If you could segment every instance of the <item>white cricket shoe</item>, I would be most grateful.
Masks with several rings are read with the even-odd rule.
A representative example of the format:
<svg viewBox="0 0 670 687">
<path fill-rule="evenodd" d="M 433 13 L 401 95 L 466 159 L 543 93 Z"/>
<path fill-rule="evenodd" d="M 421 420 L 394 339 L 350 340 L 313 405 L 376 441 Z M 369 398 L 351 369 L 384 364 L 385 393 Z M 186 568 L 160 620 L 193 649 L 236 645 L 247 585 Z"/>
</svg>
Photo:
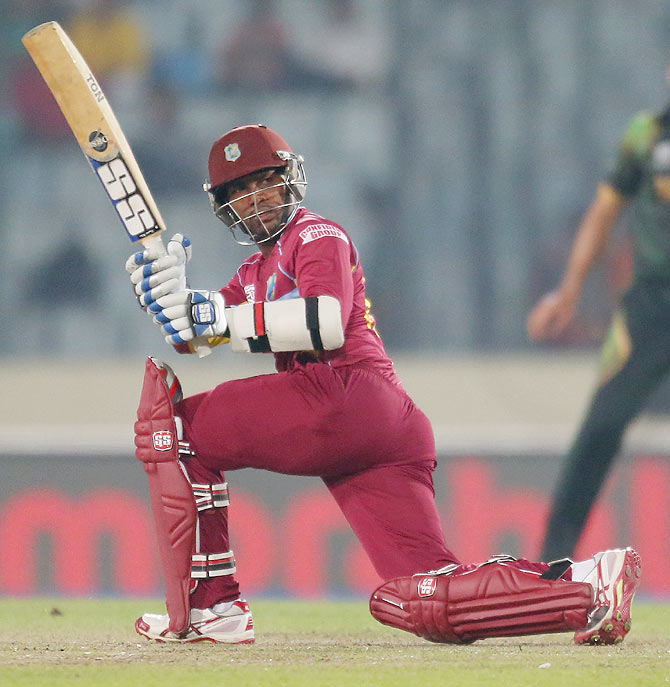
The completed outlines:
<svg viewBox="0 0 670 687">
<path fill-rule="evenodd" d="M 147 613 L 136 620 L 135 627 L 136 631 L 141 635 L 155 641 L 185 643 L 204 641 L 216 643 L 241 644 L 250 644 L 254 642 L 253 618 L 247 602 L 241 599 L 232 603 L 229 608 L 222 612 L 214 611 L 216 607 L 205 609 L 190 609 L 190 625 L 184 633 L 178 635 L 168 630 L 169 616 Z"/>
<path fill-rule="evenodd" d="M 588 574 L 583 581 L 590 583 L 595 591 L 594 607 L 589 615 L 589 623 L 586 628 L 575 633 L 574 640 L 576 644 L 608 645 L 621 643 L 631 627 L 631 604 L 641 576 L 641 566 L 639 554 L 631 548 L 609 550 L 596 554 L 593 558 L 595 565 L 592 572 Z"/>
</svg>

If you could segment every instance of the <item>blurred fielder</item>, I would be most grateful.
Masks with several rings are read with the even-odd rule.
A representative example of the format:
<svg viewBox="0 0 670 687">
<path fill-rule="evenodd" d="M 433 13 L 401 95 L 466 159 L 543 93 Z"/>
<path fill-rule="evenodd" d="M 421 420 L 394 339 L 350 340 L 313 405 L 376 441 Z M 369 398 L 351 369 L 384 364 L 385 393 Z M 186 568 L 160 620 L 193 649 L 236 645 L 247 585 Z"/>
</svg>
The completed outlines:
<svg viewBox="0 0 670 687">
<path fill-rule="evenodd" d="M 612 170 L 598 187 L 596 194 L 579 227 L 562 280 L 558 288 L 542 298 L 528 317 L 528 334 L 534 341 L 555 338 L 565 330 L 573 318 L 584 283 L 592 265 L 605 249 L 612 230 L 625 207 L 635 198 L 634 278 L 614 315 L 602 351 L 600 377 L 589 408 L 569 452 L 556 489 L 542 553 L 546 559 L 573 554 L 589 514 L 621 444 L 625 430 L 670 370 L 670 108 L 658 113 L 642 112 L 633 118 L 620 145 L 617 160 Z"/>
<path fill-rule="evenodd" d="M 302 207 L 307 183 L 302 160 L 281 136 L 264 126 L 241 126 L 216 140 L 210 152 L 208 190 L 215 214 L 229 229 L 238 243 L 257 248 L 221 290 L 184 289 L 186 264 L 192 255 L 190 241 L 178 233 L 169 243 L 166 257 L 149 248 L 132 255 L 126 264 L 139 301 L 161 328 L 168 343 L 184 353 L 229 342 L 234 352 L 274 353 L 277 373 L 222 383 L 207 392 L 184 398 L 172 369 L 154 358 L 148 358 L 136 426 L 137 453 L 149 478 L 152 506 L 167 593 L 167 615 L 145 614 L 135 622 L 138 633 L 156 641 L 247 643 L 255 641 L 252 614 L 235 578 L 236 564 L 228 534 L 229 493 L 223 472 L 247 467 L 322 478 L 385 583 L 372 593 L 369 610 L 381 622 L 438 642 L 463 643 L 486 637 L 574 631 L 577 643 L 613 643 L 621 641 L 630 628 L 630 606 L 641 575 L 639 557 L 631 548 L 606 551 L 578 564 L 566 559 L 548 565 L 500 555 L 480 564 L 462 564 L 446 546 L 434 500 L 432 474 L 437 461 L 431 424 L 405 392 L 386 353 L 366 299 L 364 270 L 352 239 L 342 227 Z"/>
</svg>

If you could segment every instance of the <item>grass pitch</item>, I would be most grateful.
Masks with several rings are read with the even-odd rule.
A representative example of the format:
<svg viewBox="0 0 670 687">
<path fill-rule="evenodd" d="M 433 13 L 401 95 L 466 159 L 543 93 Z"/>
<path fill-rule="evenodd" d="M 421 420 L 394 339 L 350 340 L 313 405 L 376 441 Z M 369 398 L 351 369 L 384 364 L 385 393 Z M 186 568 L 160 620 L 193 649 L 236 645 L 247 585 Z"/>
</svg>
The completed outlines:
<svg viewBox="0 0 670 687">
<path fill-rule="evenodd" d="M 466 646 L 437 645 L 377 624 L 368 613 L 366 602 L 326 602 L 258 601 L 252 604 L 257 637 L 255 645 L 229 646 L 205 643 L 177 646 L 152 643 L 134 634 L 133 620 L 144 611 L 165 612 L 161 601 L 17 599 L 0 601 L 0 686 L 65 687 L 84 685 L 88 687 L 168 687 L 206 684 L 229 685 L 233 687 L 281 686 L 357 687 L 431 685 L 518 687 L 529 685 L 581 687 L 608 684 L 645 687 L 670 684 L 670 604 L 635 603 L 633 629 L 623 644 L 615 647 L 577 647 L 569 634 L 482 641 Z"/>
</svg>

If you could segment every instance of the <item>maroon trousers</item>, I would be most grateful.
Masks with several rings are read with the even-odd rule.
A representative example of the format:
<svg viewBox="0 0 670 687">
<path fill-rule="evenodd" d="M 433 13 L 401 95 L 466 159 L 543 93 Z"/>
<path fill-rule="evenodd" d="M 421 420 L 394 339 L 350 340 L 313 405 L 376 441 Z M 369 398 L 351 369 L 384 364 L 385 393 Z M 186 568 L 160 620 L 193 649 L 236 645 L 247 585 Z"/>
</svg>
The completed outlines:
<svg viewBox="0 0 670 687">
<path fill-rule="evenodd" d="M 434 500 L 432 475 L 435 465 L 435 446 L 430 422 L 400 387 L 375 371 L 360 367 L 336 369 L 324 364 L 312 364 L 296 370 L 226 382 L 207 392 L 186 398 L 176 408 L 176 414 L 183 418 L 187 437 L 196 455 L 185 462 L 192 482 L 220 482 L 225 471 L 251 467 L 285 474 L 321 476 L 382 579 L 387 579 L 439 568 L 459 561 L 446 546 Z M 205 553 L 229 550 L 227 508 L 204 511 L 200 520 L 200 550 Z M 202 608 L 239 597 L 239 588 L 233 575 L 201 581 L 192 597 L 192 607 Z"/>
</svg>

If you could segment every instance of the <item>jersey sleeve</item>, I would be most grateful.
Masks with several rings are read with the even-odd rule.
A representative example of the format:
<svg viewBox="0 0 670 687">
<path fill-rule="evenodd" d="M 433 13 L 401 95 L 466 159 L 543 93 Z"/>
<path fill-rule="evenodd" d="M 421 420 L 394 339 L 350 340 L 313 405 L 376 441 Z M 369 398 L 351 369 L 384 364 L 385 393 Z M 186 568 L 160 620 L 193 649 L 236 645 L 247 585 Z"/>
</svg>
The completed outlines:
<svg viewBox="0 0 670 687">
<path fill-rule="evenodd" d="M 344 232 L 340 230 L 334 235 L 323 236 L 317 239 L 305 241 L 298 246 L 295 264 L 299 295 L 304 298 L 326 295 L 336 297 L 341 304 L 342 322 L 345 328 L 352 310 L 354 289 L 353 285 L 350 241 Z"/>
<path fill-rule="evenodd" d="M 658 130 L 657 118 L 648 113 L 640 113 L 631 121 L 620 145 L 615 164 L 606 179 L 618 192 L 627 197 L 633 196 L 638 192 L 644 172 L 644 160 L 649 154 Z"/>
<path fill-rule="evenodd" d="M 246 295 L 240 281 L 239 269 L 238 271 L 229 282 L 226 286 L 222 287 L 219 291 L 223 294 L 226 306 L 236 306 L 246 302 Z"/>
</svg>

